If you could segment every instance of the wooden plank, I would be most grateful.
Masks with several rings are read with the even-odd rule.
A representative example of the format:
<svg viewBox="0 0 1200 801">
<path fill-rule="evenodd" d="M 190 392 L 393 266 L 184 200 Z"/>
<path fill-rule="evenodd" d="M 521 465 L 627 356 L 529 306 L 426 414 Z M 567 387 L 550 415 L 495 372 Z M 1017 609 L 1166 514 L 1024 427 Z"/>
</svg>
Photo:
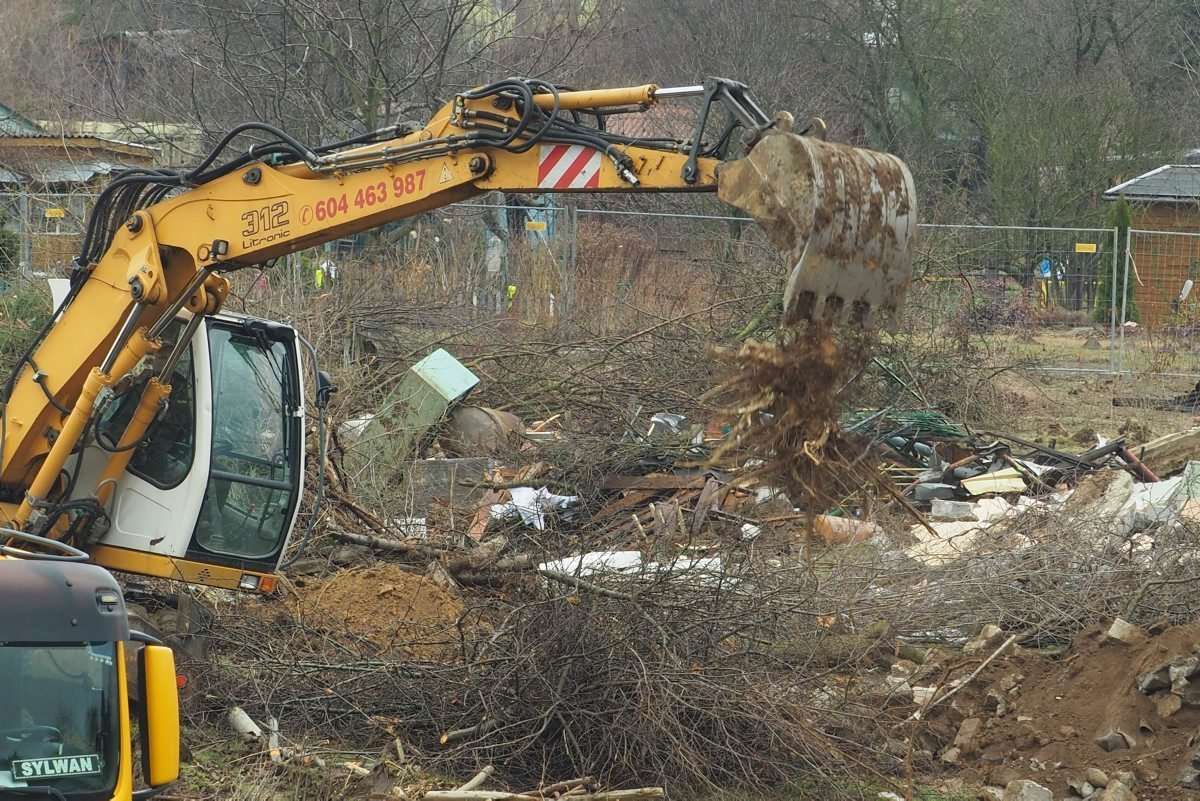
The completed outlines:
<svg viewBox="0 0 1200 801">
<path fill-rule="evenodd" d="M 709 479 L 705 484 L 698 498 L 691 522 L 690 533 L 692 537 L 696 537 L 702 529 L 709 512 L 718 501 L 718 494 L 720 490 L 720 484 L 714 479 Z"/>
<path fill-rule="evenodd" d="M 634 508 L 643 506 L 659 494 L 652 490 L 633 490 L 620 497 L 610 501 L 594 514 L 594 519 L 602 519 L 610 517 Z"/>
<path fill-rule="evenodd" d="M 1188 461 L 1200 459 L 1200 426 L 1191 429 L 1162 436 L 1140 447 L 1131 449 L 1135 455 L 1139 457 L 1143 464 L 1161 478 L 1183 469 Z"/>
</svg>

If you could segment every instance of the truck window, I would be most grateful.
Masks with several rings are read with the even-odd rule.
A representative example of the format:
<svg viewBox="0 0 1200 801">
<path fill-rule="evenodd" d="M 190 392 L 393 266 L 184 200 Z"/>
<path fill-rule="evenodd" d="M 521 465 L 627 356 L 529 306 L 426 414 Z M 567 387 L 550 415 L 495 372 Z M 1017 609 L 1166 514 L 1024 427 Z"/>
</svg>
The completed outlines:
<svg viewBox="0 0 1200 801">
<path fill-rule="evenodd" d="M 286 534 L 295 496 L 295 467 L 298 427 L 290 399 L 292 382 L 288 345 L 241 332 L 235 328 L 210 326 L 209 337 L 213 390 L 212 467 L 196 530 L 195 541 L 205 550 L 232 557 L 259 560 L 278 551 Z"/>
<path fill-rule="evenodd" d="M 69 797 L 78 793 L 108 796 L 116 785 L 119 757 L 116 723 L 119 719 L 116 650 L 113 643 L 40 644 L 0 643 L 0 676 L 5 677 L 5 691 L 0 694 L 0 797 L 6 788 L 49 787 Z"/>
</svg>

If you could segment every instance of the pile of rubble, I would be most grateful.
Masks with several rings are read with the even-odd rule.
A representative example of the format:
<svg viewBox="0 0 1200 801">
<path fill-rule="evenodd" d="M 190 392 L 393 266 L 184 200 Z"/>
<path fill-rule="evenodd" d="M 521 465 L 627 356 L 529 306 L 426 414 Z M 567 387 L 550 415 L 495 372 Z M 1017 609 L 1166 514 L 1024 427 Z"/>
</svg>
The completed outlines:
<svg viewBox="0 0 1200 801">
<path fill-rule="evenodd" d="M 1076 798 L 1104 801 L 1133 801 L 1137 798 L 1188 798 L 1200 782 L 1200 624 L 1142 629 L 1119 619 L 1107 627 L 1083 632 L 1068 651 L 1052 658 L 1020 647 L 1012 635 L 989 625 L 962 650 L 968 662 L 947 653 L 933 654 L 922 665 L 900 659 L 892 664 L 888 683 L 914 702 L 908 719 L 912 742 L 896 742 L 898 754 L 914 748 L 952 778 L 948 787 L 982 786 L 982 797 L 1006 801 L 1047 801 Z"/>
<path fill-rule="evenodd" d="M 1097 520 L 1096 537 L 1085 546 L 1146 569 L 1164 531 L 1200 525 L 1200 436 L 1200 427 L 1134 447 L 1121 438 L 1073 453 L 999 433 L 974 432 L 932 411 L 864 410 L 844 417 L 841 430 L 859 439 L 884 481 L 850 491 L 836 508 L 805 508 L 756 470 L 760 464 L 748 454 L 722 449 L 731 432 L 721 420 L 694 421 L 676 413 L 635 414 L 611 447 L 628 446 L 637 456 L 582 481 L 554 461 L 572 436 L 555 417 L 531 423 L 466 401 L 478 379 L 441 350 L 412 368 L 381 412 L 357 416 L 339 429 L 327 532 L 288 572 L 295 588 L 288 611 L 364 658 L 386 656 L 437 665 L 461 657 L 462 617 L 483 591 L 528 599 L 530 588 L 558 587 L 573 605 L 582 593 L 630 603 L 654 580 L 684 575 L 691 586 L 783 587 L 825 554 L 865 554 L 859 594 L 805 600 L 820 610 L 787 630 L 799 642 L 772 642 L 773 655 L 813 647 L 824 652 L 826 672 L 804 690 L 821 713 L 810 722 L 825 731 L 841 724 L 847 687 L 859 686 L 868 707 L 878 707 L 894 768 L 952 787 L 980 788 L 984 800 L 1047 801 L 1075 798 L 1111 801 L 1174 797 L 1200 787 L 1200 626 L 1136 626 L 1121 620 L 1064 642 L 1077 626 L 1055 640 L 996 614 L 977 637 L 950 591 L 959 563 L 1009 559 L 1056 538 L 1063 521 Z M 885 594 L 901 603 L 947 604 L 906 629 L 861 627 L 851 603 Z M 369 475 L 407 499 L 403 511 L 376 512 L 337 487 Z M 923 624 L 937 615 L 955 619 L 930 632 Z M 891 615 L 880 600 L 869 614 Z M 805 651 L 796 664 L 820 660 Z M 375 564 L 383 557 L 405 566 Z"/>
</svg>

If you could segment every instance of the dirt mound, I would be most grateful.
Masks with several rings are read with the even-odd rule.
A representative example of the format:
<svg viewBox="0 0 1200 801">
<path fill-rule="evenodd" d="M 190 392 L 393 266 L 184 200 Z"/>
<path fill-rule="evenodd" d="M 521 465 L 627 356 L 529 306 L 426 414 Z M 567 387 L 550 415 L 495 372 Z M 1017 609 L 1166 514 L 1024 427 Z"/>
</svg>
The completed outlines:
<svg viewBox="0 0 1200 801">
<path fill-rule="evenodd" d="M 1096 629 L 1081 636 L 1063 658 L 1049 659 L 1026 651 L 998 660 L 958 695 L 934 725 L 942 738 L 941 760 L 978 774 L 981 783 L 1002 786 L 1017 778 L 1031 778 L 1065 799 L 1076 795 L 1069 783 L 1082 784 L 1089 769 L 1098 769 L 1110 776 L 1129 771 L 1138 779 L 1139 796 L 1159 799 L 1196 798 L 1180 781 L 1196 780 L 1191 764 L 1199 758 L 1197 736 L 1200 718 L 1200 623 L 1164 629 L 1155 634 L 1136 632 L 1121 642 Z"/>
<path fill-rule="evenodd" d="M 344 571 L 325 581 L 299 588 L 294 613 L 306 623 L 332 629 L 343 629 L 347 635 L 367 639 L 383 652 L 400 652 L 415 658 L 438 659 L 453 651 L 457 623 L 463 612 L 463 603 L 441 587 L 425 577 L 394 565 L 384 565 L 361 569 Z"/>
</svg>

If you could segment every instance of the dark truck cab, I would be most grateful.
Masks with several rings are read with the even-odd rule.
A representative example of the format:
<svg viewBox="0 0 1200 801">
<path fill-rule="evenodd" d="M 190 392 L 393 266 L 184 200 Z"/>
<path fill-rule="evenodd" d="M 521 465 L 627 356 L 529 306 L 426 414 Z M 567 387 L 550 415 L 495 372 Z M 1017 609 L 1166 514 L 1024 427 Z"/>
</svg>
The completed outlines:
<svg viewBox="0 0 1200 801">
<path fill-rule="evenodd" d="M 121 589 L 111 574 L 96 565 L 55 558 L 8 558 L 0 554 L 0 800 L 33 797 L 87 801 L 129 801 L 149 797 L 177 778 L 179 767 L 178 693 L 172 652 L 149 637 L 130 630 Z M 135 716 L 132 706 L 126 656 L 136 646 L 141 703 Z M 150 787 L 135 791 L 133 765 L 135 721 L 142 753 L 142 779 Z"/>
</svg>

